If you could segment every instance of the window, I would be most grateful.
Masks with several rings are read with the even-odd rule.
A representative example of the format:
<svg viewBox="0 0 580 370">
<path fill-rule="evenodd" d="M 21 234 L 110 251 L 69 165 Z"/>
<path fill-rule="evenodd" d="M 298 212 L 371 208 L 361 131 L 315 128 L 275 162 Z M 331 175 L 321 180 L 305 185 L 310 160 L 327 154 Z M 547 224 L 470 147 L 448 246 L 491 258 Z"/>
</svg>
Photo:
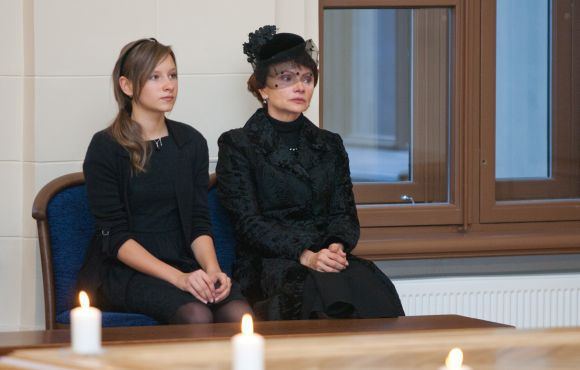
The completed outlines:
<svg viewBox="0 0 580 370">
<path fill-rule="evenodd" d="M 413 256 L 505 254 L 579 251 L 580 245 L 580 209 L 580 14 L 572 0 L 319 0 L 321 52 L 321 126 L 342 135 L 349 157 L 362 230 L 363 254 L 369 256 Z"/>
<path fill-rule="evenodd" d="M 359 183 L 356 196 L 359 204 L 415 202 L 413 203 L 449 203 L 449 176 L 450 90 L 450 46 L 451 10 L 447 8 L 425 9 L 332 9 L 325 12 L 325 54 L 324 113 L 326 128 L 341 133 L 350 157 L 353 181 Z M 437 95 L 439 99 L 428 99 Z"/>
<path fill-rule="evenodd" d="M 456 139 L 454 88 L 453 82 L 457 80 L 456 41 L 453 37 L 454 7 L 428 7 L 424 8 L 383 8 L 325 9 L 323 13 L 324 35 L 322 71 L 324 75 L 322 87 L 324 127 L 342 135 L 351 163 L 351 174 L 356 185 L 355 194 L 358 204 L 367 206 L 373 217 L 360 217 L 363 224 L 369 226 L 384 222 L 395 222 L 384 218 L 393 215 L 400 224 L 412 222 L 405 214 L 408 210 L 404 205 L 411 204 L 421 208 L 423 215 L 414 218 L 414 224 L 461 223 L 460 211 L 457 206 L 458 192 L 456 173 L 459 161 L 453 143 Z M 391 205 L 393 209 L 386 213 L 376 209 L 375 204 Z M 439 219 L 435 220 L 430 216 L 433 209 L 438 209 Z"/>
<path fill-rule="evenodd" d="M 578 26 L 578 15 L 574 16 L 573 0 L 498 0 L 483 2 L 484 11 L 482 76 L 496 76 L 483 86 L 482 108 L 491 113 L 482 120 L 484 148 L 496 147 L 494 153 L 484 149 L 482 181 L 484 185 L 482 195 L 482 222 L 507 222 L 565 220 L 576 220 L 580 214 L 577 201 L 580 196 L 579 150 L 580 144 L 578 113 L 578 55 L 578 39 L 574 40 L 574 28 Z"/>
</svg>

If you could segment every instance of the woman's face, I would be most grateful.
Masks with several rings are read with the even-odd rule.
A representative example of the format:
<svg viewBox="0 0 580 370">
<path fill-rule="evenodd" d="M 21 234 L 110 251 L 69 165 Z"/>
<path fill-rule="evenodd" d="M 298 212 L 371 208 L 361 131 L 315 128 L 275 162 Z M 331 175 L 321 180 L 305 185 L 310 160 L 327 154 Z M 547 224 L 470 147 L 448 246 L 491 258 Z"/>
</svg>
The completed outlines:
<svg viewBox="0 0 580 370">
<path fill-rule="evenodd" d="M 174 61 L 172 57 L 169 55 L 158 64 L 143 85 L 140 92 L 138 101 L 133 100 L 133 111 L 141 111 L 141 113 L 146 113 L 163 114 L 172 110 L 175 103 L 178 91 L 177 69 Z"/>
<path fill-rule="evenodd" d="M 289 62 L 279 64 L 271 67 L 266 82 L 266 86 L 260 90 L 262 98 L 267 100 L 267 108 L 269 116 L 282 121 L 290 121 L 294 120 L 309 107 L 314 89 L 315 82 L 313 72 L 308 68 Z"/>
</svg>

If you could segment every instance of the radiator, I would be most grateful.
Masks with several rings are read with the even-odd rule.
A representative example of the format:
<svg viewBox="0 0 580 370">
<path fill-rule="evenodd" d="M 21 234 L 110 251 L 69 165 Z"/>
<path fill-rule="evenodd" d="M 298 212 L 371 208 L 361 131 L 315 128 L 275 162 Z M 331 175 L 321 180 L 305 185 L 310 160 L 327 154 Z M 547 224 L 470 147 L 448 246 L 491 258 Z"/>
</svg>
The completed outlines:
<svg viewBox="0 0 580 370">
<path fill-rule="evenodd" d="M 549 274 L 551 275 L 484 276 L 408 279 L 393 279 L 407 315 L 457 314 L 512 325 L 518 328 L 538 328 L 580 326 L 580 274 Z"/>
</svg>

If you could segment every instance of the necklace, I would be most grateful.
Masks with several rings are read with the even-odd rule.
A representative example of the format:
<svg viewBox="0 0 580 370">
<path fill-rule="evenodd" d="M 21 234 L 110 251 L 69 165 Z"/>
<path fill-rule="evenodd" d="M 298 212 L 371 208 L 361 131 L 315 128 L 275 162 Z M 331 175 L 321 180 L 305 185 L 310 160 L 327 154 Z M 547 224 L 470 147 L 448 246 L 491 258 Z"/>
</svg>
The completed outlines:
<svg viewBox="0 0 580 370">
<path fill-rule="evenodd" d="M 162 138 L 160 137 L 158 138 L 153 140 L 155 147 L 156 150 L 159 151 L 160 151 L 163 145 Z"/>
</svg>

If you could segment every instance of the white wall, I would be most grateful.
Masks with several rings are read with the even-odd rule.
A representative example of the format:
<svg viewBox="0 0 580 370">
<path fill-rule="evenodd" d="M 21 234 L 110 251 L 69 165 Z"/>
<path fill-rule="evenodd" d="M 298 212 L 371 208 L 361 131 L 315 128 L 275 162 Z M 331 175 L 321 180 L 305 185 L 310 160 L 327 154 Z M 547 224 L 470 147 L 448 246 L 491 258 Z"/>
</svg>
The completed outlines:
<svg viewBox="0 0 580 370">
<path fill-rule="evenodd" d="M 44 312 L 41 274 L 35 224 L 30 216 L 32 200 L 42 186 L 59 175 L 80 170 L 86 148 L 93 133 L 107 126 L 115 112 L 109 76 L 121 47 L 128 42 L 141 37 L 155 37 L 161 42 L 172 45 L 176 54 L 180 78 L 180 95 L 170 118 L 191 124 L 204 134 L 210 146 L 210 158 L 214 166 L 217 155 L 216 139 L 223 131 L 242 126 L 259 104 L 245 89 L 245 82 L 251 71 L 242 52 L 242 44 L 247 38 L 248 33 L 265 24 L 276 24 L 282 32 L 295 32 L 318 41 L 318 2 L 313 0 L 50 0 L 0 0 L 0 129 L 2 134 L 0 145 L 0 331 L 44 328 Z M 307 115 L 314 121 L 318 121 L 318 103 L 316 95 Z"/>
</svg>

